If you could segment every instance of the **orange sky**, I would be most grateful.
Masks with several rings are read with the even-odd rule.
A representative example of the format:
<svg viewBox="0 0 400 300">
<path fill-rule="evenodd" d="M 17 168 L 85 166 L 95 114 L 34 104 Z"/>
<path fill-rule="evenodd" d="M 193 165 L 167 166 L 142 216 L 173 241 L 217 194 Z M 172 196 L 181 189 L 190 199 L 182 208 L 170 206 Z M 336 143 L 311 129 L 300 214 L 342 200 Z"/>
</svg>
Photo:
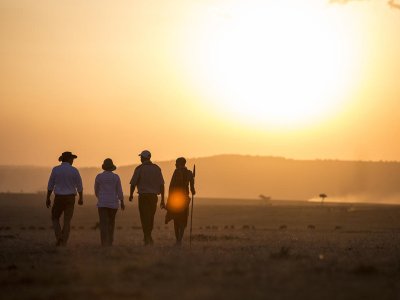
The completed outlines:
<svg viewBox="0 0 400 300">
<path fill-rule="evenodd" d="M 324 0 L 302 1 L 307 9 L 292 6 L 293 1 L 267 1 L 238 1 L 215 0 L 203 1 L 172 0 L 126 1 L 10 1 L 0 0 L 0 112 L 1 164 L 53 165 L 62 151 L 69 150 L 78 154 L 77 166 L 100 165 L 104 157 L 112 157 L 118 165 L 138 162 L 137 153 L 146 148 L 152 151 L 154 160 L 172 159 L 178 156 L 194 157 L 225 153 L 284 156 L 294 158 L 319 158 L 400 160 L 399 124 L 400 98 L 400 10 L 389 8 L 385 1 L 356 1 L 345 5 L 331 4 Z M 269 45 L 265 36 L 272 33 L 288 42 L 282 52 L 289 53 L 294 68 L 286 70 L 290 81 L 302 80 L 302 73 L 307 79 L 307 62 L 301 65 L 305 70 L 296 68 L 296 63 L 304 59 L 295 51 L 301 46 L 305 54 L 314 47 L 314 37 L 301 32 L 295 29 L 302 30 L 316 30 L 315 36 L 328 41 L 336 38 L 343 43 L 335 50 L 352 53 L 351 59 L 343 65 L 351 71 L 329 77 L 330 67 L 341 61 L 326 65 L 321 75 L 331 79 L 329 92 L 345 82 L 340 104 L 333 113 L 322 112 L 307 126 L 294 124 L 282 127 L 252 120 L 252 114 L 260 113 L 255 108 L 244 117 L 229 107 L 235 93 L 245 93 L 255 87 L 270 91 L 274 85 L 257 73 L 246 75 L 241 67 L 251 57 L 256 45 Z M 317 18 L 329 15 L 333 23 L 328 33 L 318 22 L 301 27 L 315 6 Z M 237 98 L 239 108 L 248 109 L 259 103 L 269 119 L 268 108 L 261 99 L 245 107 L 243 98 Z M 231 53 L 234 59 L 216 66 L 212 59 L 218 58 L 217 64 Z M 286 60 L 277 51 L 269 62 Z M 237 47 L 223 41 L 229 34 Z M 260 22 L 252 27 L 247 25 L 253 17 Z M 307 99 L 312 84 L 304 94 L 297 99 Z M 272 22 L 267 12 L 277 12 Z M 216 45 L 221 53 L 214 57 Z M 236 69 L 240 76 L 231 77 Z M 322 80 L 315 87 L 325 84 Z"/>
</svg>

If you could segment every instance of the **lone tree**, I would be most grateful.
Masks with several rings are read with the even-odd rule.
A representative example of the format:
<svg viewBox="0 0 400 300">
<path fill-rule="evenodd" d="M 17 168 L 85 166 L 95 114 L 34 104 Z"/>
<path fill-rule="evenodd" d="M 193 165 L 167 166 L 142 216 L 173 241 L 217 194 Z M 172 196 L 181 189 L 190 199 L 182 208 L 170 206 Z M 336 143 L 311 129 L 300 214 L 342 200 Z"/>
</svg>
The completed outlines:
<svg viewBox="0 0 400 300">
<path fill-rule="evenodd" d="M 329 197 L 325 194 L 323 193 L 318 196 L 321 198 L 321 206 L 324 202 L 325 198 Z"/>
</svg>

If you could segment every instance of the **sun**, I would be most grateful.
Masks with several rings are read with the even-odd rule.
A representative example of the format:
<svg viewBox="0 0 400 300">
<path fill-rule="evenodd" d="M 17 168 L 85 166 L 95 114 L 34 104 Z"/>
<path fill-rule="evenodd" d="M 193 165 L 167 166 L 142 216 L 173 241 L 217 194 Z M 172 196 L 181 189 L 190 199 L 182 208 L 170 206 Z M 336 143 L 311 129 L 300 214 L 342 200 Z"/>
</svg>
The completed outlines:
<svg viewBox="0 0 400 300">
<path fill-rule="evenodd" d="M 325 5 L 316 5 L 315 1 L 289 1 L 270 1 L 230 2 L 219 8 L 215 18 L 210 14 L 206 17 L 197 34 L 197 42 L 191 50 L 190 59 L 197 61 L 195 79 L 202 92 L 203 97 L 209 104 L 230 118 L 238 121 L 277 127 L 296 127 L 315 123 L 332 115 L 346 106 L 348 95 L 359 67 L 355 63 L 358 50 L 351 27 L 351 21 L 340 18 Z"/>
</svg>

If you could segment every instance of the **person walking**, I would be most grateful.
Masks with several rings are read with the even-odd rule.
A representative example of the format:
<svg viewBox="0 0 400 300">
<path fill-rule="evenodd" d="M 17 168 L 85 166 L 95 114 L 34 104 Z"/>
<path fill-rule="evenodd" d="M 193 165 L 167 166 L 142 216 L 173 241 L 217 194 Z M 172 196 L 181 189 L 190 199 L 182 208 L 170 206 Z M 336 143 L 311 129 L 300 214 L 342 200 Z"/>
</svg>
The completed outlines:
<svg viewBox="0 0 400 300">
<path fill-rule="evenodd" d="M 171 179 L 167 201 L 167 213 L 165 219 L 165 224 L 172 220 L 174 221 L 174 228 L 177 245 L 181 245 L 182 240 L 187 223 L 189 212 L 190 197 L 189 196 L 189 187 L 192 195 L 196 194 L 194 186 L 194 176 L 192 172 L 186 168 L 186 160 L 183 156 L 176 159 L 176 168 Z"/>
<path fill-rule="evenodd" d="M 66 151 L 59 157 L 60 165 L 53 168 L 48 183 L 48 189 L 46 203 L 47 208 L 51 208 L 51 195 L 54 191 L 55 195 L 51 213 L 52 221 L 56 239 L 56 246 L 66 246 L 69 237 L 70 229 L 70 223 L 73 215 L 75 202 L 75 197 L 78 192 L 79 196 L 78 204 L 83 206 L 83 193 L 82 180 L 78 170 L 74 167 L 72 165 L 77 156 L 68 151 Z M 63 213 L 64 215 L 64 223 L 62 229 L 60 223 L 60 218 Z"/>
<path fill-rule="evenodd" d="M 120 177 L 116 174 L 112 172 L 116 170 L 116 167 L 111 158 L 106 158 L 101 166 L 104 171 L 96 176 L 94 188 L 96 196 L 98 200 L 97 204 L 99 217 L 100 237 L 102 246 L 112 246 L 113 242 L 115 223 L 115 218 L 119 205 L 123 211 L 125 209 L 124 200 Z"/>
<path fill-rule="evenodd" d="M 153 245 L 152 233 L 154 221 L 154 217 L 156 210 L 158 199 L 158 195 L 161 195 L 161 200 L 160 207 L 165 208 L 164 196 L 165 190 L 164 185 L 164 181 L 160 167 L 151 162 L 151 154 L 148 150 L 144 150 L 139 154 L 142 164 L 135 168 L 130 184 L 130 192 L 129 201 L 133 201 L 133 194 L 137 186 L 138 193 L 138 203 L 141 223 L 144 236 L 144 245 Z"/>
</svg>

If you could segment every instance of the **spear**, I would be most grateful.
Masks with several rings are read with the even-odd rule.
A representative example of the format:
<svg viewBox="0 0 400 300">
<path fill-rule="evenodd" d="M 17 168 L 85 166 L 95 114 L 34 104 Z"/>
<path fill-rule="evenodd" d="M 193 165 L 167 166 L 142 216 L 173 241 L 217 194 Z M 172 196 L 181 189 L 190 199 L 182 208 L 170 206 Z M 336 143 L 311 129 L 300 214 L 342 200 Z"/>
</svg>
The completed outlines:
<svg viewBox="0 0 400 300">
<path fill-rule="evenodd" d="M 191 247 L 192 238 L 193 218 L 194 202 L 194 196 L 192 193 L 191 198 L 191 214 L 190 231 L 190 249 Z M 196 173 L 196 168 L 194 164 L 193 169 L 193 183 L 194 185 L 194 180 Z"/>
</svg>

